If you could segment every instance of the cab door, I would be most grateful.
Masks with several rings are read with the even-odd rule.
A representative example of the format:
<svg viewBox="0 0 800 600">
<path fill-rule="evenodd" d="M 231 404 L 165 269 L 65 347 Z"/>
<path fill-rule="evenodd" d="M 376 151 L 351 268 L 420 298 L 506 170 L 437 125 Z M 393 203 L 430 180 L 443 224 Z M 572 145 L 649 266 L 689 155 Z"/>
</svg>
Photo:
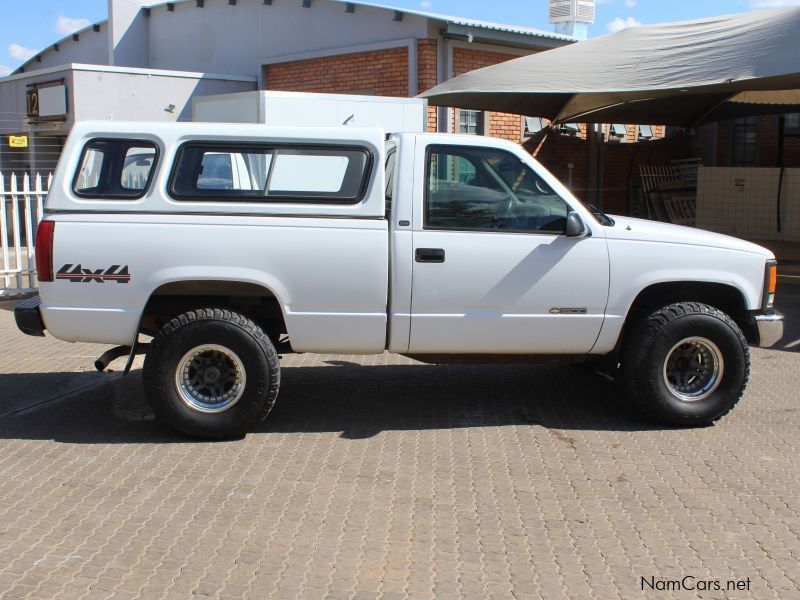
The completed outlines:
<svg viewBox="0 0 800 600">
<path fill-rule="evenodd" d="M 417 151 L 418 172 L 425 171 L 424 186 L 416 186 L 413 244 L 413 269 L 410 354 L 580 354 L 590 352 L 602 328 L 609 287 L 609 260 L 605 238 L 598 223 L 587 223 L 592 235 L 580 237 L 565 236 L 567 215 L 573 208 L 522 158 L 504 149 L 467 145 L 422 145 Z"/>
</svg>

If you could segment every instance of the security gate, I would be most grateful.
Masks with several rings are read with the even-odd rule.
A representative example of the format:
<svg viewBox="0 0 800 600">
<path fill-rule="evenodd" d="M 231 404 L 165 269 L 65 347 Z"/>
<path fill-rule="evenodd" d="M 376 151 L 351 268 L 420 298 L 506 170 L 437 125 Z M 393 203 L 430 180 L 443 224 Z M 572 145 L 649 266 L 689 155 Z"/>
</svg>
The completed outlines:
<svg viewBox="0 0 800 600">
<path fill-rule="evenodd" d="M 7 176 L 0 172 L 0 260 L 0 298 L 14 296 L 34 292 L 36 287 L 35 260 L 35 234 L 36 228 L 43 215 L 44 200 L 52 180 L 52 173 L 44 178 L 38 174 L 32 179 L 27 173 L 20 175 L 13 173 Z"/>
</svg>

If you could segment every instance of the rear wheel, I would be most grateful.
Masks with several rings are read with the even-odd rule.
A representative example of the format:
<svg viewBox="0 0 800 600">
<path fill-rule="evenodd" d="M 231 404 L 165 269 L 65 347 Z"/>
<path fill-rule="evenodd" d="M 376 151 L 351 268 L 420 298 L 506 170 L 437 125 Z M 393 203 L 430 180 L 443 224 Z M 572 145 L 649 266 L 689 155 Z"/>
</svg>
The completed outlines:
<svg viewBox="0 0 800 600">
<path fill-rule="evenodd" d="M 730 412 L 743 395 L 749 378 L 750 358 L 748 345 L 740 329 L 730 317 L 711 306 L 692 302 L 672 304 L 658 310 L 636 325 L 625 342 L 622 367 L 624 385 L 630 398 L 641 412 L 656 422 L 673 425 L 693 426 L 710 424 Z"/>
<path fill-rule="evenodd" d="M 205 438 L 228 438 L 242 435 L 268 415 L 277 397 L 280 380 L 278 356 L 270 340 L 258 326 L 245 316 L 227 310 L 215 309 L 199 309 L 182 314 L 165 325 L 152 342 L 144 364 L 145 394 L 156 415 L 171 426 L 189 435 Z"/>
</svg>

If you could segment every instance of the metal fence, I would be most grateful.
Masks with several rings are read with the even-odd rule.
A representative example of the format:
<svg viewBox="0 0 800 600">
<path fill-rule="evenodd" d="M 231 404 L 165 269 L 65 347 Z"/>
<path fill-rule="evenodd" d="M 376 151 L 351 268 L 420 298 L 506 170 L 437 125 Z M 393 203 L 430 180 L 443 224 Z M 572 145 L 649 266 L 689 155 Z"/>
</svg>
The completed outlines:
<svg viewBox="0 0 800 600">
<path fill-rule="evenodd" d="M 38 174 L 33 179 L 27 174 L 4 174 L 0 171 L 0 251 L 2 262 L 0 266 L 0 298 L 34 292 L 36 287 L 35 256 L 35 236 L 36 228 L 43 215 L 44 200 L 51 184 L 53 174 L 48 174 L 44 177 Z"/>
</svg>

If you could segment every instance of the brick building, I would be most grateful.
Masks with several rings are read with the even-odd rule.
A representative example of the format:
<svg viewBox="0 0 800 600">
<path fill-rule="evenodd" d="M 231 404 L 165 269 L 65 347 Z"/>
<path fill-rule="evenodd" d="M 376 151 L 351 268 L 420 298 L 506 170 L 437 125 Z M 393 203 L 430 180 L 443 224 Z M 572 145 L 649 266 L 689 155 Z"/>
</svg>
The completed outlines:
<svg viewBox="0 0 800 600">
<path fill-rule="evenodd" d="M 336 0 L 184 0 L 166 3 L 149 0 L 109 0 L 109 19 L 83 29 L 45 48 L 7 78 L 0 78 L 0 109 L 4 116 L 0 126 L 4 142 L 0 151 L 0 170 L 50 170 L 75 119 L 182 120 L 191 118 L 191 100 L 198 95 L 261 89 L 366 94 L 384 96 L 413 96 L 468 70 L 573 43 L 575 38 L 535 29 Z M 523 117 L 431 109 L 430 129 L 499 135 L 520 143 L 523 138 Z M 52 100 L 45 115 L 31 109 L 31 94 Z M 28 137 L 29 147 L 11 149 L 7 141 L 10 135 Z M 82 77 L 81 73 L 100 74 Z"/>
<path fill-rule="evenodd" d="M 781 145 L 780 121 L 778 116 L 771 115 L 738 119 L 711 124 L 700 129 L 699 138 L 704 164 L 718 166 L 771 167 L 779 166 L 779 149 Z M 800 114 L 785 115 L 783 150 L 783 166 L 794 168 L 800 167 Z"/>
<path fill-rule="evenodd" d="M 0 170 L 51 170 L 72 124 L 76 119 L 182 120 L 191 118 L 191 101 L 196 96 L 261 89 L 412 97 L 462 73 L 576 42 L 575 38 L 542 30 L 336 0 L 185 0 L 157 3 L 152 0 L 109 0 L 109 19 L 83 29 L 42 50 L 8 78 L 0 78 L 0 109 L 5 117 L 1 123 Z M 616 212 L 626 211 L 628 180 L 637 173 L 640 162 L 661 161 L 703 154 L 708 164 L 772 164 L 777 149 L 776 119 L 766 118 L 702 129 L 698 145 L 682 140 L 663 140 L 664 127 L 603 124 L 605 171 L 591 173 L 585 126 L 567 126 L 540 139 L 536 136 L 548 123 L 519 115 L 432 107 L 429 112 L 429 130 L 489 135 L 531 145 L 538 158 L 578 194 Z M 32 112 L 31 94 L 52 99 L 60 94 L 55 111 L 45 115 Z M 787 165 L 800 159 L 800 138 L 787 139 Z M 9 148 L 9 135 L 30 137 L 28 148 Z"/>
</svg>

